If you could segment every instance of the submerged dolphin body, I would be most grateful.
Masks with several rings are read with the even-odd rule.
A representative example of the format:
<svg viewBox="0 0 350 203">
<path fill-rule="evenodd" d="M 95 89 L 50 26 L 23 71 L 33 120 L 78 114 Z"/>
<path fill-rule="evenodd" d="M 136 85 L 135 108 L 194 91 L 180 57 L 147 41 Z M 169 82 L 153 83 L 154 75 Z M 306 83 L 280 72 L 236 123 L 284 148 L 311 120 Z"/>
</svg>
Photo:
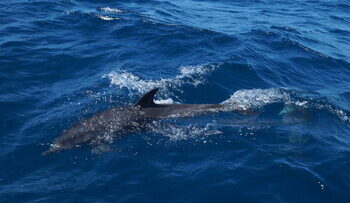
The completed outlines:
<svg viewBox="0 0 350 203">
<path fill-rule="evenodd" d="M 194 116 L 214 112 L 224 111 L 224 107 L 223 104 L 158 104 L 154 103 L 154 96 L 158 89 L 154 89 L 147 93 L 135 104 L 130 106 L 118 107 L 107 110 L 93 115 L 89 118 L 83 120 L 77 123 L 67 130 L 60 136 L 56 138 L 51 146 L 47 151 L 43 152 L 44 155 L 80 146 L 87 143 L 92 144 L 96 143 L 97 144 L 106 139 L 106 136 L 114 136 L 124 134 L 130 132 L 140 132 L 147 122 L 158 119 L 173 117 L 181 117 Z M 235 110 L 239 112 L 246 113 L 239 110 Z"/>
</svg>

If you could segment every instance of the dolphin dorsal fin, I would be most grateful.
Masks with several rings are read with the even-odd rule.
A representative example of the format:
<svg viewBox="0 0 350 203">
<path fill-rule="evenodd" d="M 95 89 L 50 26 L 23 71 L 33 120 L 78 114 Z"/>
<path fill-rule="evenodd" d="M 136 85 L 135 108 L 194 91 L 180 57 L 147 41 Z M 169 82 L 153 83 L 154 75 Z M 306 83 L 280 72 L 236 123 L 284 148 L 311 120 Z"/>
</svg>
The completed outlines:
<svg viewBox="0 0 350 203">
<path fill-rule="evenodd" d="M 158 105 L 154 103 L 154 96 L 159 89 L 158 88 L 154 88 L 156 89 L 153 89 L 140 98 L 140 100 L 133 106 L 148 107 L 150 107 Z"/>
</svg>

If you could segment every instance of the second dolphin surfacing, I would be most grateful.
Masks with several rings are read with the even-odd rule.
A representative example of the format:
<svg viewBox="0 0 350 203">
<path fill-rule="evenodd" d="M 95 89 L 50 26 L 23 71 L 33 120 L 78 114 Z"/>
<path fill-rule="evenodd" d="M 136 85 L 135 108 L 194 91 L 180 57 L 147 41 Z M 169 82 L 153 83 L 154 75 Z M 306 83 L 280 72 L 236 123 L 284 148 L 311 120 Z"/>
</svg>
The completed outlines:
<svg viewBox="0 0 350 203">
<path fill-rule="evenodd" d="M 95 114 L 90 117 L 75 124 L 56 139 L 48 150 L 42 153 L 45 155 L 56 152 L 81 146 L 81 145 L 88 144 L 99 143 L 105 135 L 121 136 L 120 135 L 130 132 L 138 132 L 144 129 L 145 124 L 157 119 L 173 117 L 186 117 L 218 112 L 224 111 L 228 111 L 223 104 L 156 104 L 154 101 L 154 96 L 159 89 L 153 89 L 144 95 L 136 104 L 128 106 L 112 108 Z M 248 111 L 234 109 L 233 111 L 244 113 L 251 113 Z"/>
</svg>

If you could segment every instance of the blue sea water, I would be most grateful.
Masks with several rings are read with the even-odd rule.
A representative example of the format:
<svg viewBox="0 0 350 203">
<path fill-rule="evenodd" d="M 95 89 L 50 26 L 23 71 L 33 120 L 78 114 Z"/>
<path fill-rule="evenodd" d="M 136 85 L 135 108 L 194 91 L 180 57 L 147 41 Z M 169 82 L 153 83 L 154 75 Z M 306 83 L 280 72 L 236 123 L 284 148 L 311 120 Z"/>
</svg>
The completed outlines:
<svg viewBox="0 0 350 203">
<path fill-rule="evenodd" d="M 194 0 L 142 0 L 138 1 L 88 0 L 1 0 L 0 8 L 0 202 L 245 202 L 350 202 L 350 2 L 346 0 L 293 1 L 287 0 L 200 1 Z M 144 93 L 155 87 L 161 88 L 156 101 L 166 103 L 217 103 L 258 112 L 252 115 L 243 115 L 234 112 L 218 113 L 196 117 L 155 122 L 154 129 L 149 132 L 119 136 L 107 143 L 114 150 L 97 153 L 93 145 L 46 156 L 41 155 L 64 130 L 78 121 L 106 108 L 132 104 Z"/>
</svg>

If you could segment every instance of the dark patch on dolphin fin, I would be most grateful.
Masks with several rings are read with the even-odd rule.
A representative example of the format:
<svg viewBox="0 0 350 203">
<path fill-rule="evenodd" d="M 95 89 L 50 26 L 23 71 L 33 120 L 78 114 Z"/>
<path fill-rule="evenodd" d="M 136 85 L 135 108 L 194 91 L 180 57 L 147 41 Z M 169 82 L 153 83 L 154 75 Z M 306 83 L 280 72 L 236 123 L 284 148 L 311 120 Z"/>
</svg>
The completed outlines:
<svg viewBox="0 0 350 203">
<path fill-rule="evenodd" d="M 142 97 L 141 98 L 134 106 L 146 107 L 150 107 L 157 106 L 156 102 L 155 104 L 154 101 L 154 96 L 159 89 L 160 88 L 156 88 L 154 89 L 153 89 L 147 93 Z"/>
</svg>

